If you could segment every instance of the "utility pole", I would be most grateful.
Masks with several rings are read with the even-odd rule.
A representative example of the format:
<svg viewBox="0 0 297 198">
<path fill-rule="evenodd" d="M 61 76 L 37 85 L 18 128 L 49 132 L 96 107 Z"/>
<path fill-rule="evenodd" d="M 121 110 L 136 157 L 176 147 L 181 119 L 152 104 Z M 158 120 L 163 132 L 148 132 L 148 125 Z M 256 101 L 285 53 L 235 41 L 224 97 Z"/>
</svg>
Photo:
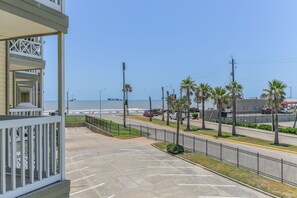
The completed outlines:
<svg viewBox="0 0 297 198">
<path fill-rule="evenodd" d="M 152 120 L 152 108 L 151 97 L 149 97 L 149 101 L 150 115 L 150 123 Z"/>
<path fill-rule="evenodd" d="M 166 125 L 170 126 L 169 125 L 169 116 L 170 118 L 169 114 L 170 106 L 170 102 L 169 91 L 167 91 L 167 118 Z"/>
<path fill-rule="evenodd" d="M 67 92 L 67 115 L 69 115 L 69 89 Z"/>
<path fill-rule="evenodd" d="M 236 99 L 234 87 L 235 77 L 235 68 L 234 68 L 236 63 L 235 62 L 235 61 L 232 56 L 232 59 L 230 63 L 232 66 L 232 100 L 233 106 L 232 115 L 233 119 L 232 128 L 232 135 L 236 135 Z"/>
<path fill-rule="evenodd" d="M 126 127 L 126 105 L 125 90 L 125 68 L 126 70 L 125 65 L 124 61 L 122 65 L 123 73 L 123 91 L 122 89 L 123 93 L 123 126 Z"/>
<path fill-rule="evenodd" d="M 164 121 L 164 87 L 162 87 L 162 121 Z"/>
</svg>

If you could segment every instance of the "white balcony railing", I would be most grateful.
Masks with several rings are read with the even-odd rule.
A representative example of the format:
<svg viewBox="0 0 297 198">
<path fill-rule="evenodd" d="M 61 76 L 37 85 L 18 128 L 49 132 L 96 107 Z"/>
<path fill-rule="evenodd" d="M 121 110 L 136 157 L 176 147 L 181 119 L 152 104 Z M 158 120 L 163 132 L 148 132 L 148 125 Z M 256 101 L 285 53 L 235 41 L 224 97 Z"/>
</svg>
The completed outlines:
<svg viewBox="0 0 297 198">
<path fill-rule="evenodd" d="M 9 113 L 10 115 L 19 116 L 41 116 L 42 114 L 42 108 L 37 108 L 21 109 L 16 108 L 14 109 L 9 109 Z"/>
<path fill-rule="evenodd" d="M 36 37 L 32 38 L 28 38 L 22 39 L 10 40 L 10 53 L 13 54 L 30 57 L 33 58 L 42 59 L 43 47 L 43 42 L 41 37 Z"/>
<path fill-rule="evenodd" d="M 61 148 L 61 142 L 58 142 L 61 138 L 62 133 L 60 124 L 61 120 L 61 116 L 45 117 L 31 117 L 23 118 L 12 116 L 7 116 L 0 120 L 0 173 L 0 197 L 17 197 L 62 180 L 61 174 L 63 159 Z"/>
<path fill-rule="evenodd" d="M 60 12 L 62 12 L 62 1 L 64 0 L 34 0 L 44 5 Z"/>
</svg>

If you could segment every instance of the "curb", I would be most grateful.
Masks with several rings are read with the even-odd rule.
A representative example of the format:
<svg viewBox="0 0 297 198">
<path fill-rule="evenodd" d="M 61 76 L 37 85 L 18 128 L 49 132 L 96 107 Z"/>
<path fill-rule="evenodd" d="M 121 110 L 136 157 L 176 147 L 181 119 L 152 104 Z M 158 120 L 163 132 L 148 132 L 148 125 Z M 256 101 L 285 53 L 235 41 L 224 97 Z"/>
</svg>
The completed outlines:
<svg viewBox="0 0 297 198">
<path fill-rule="evenodd" d="M 195 134 L 197 135 L 209 138 L 218 140 L 228 142 L 240 144 L 245 145 L 257 147 L 273 150 L 283 152 L 295 154 L 297 154 L 297 152 L 296 151 L 292 151 L 288 150 L 280 149 L 272 147 L 259 145 L 257 144 L 249 143 L 233 140 L 227 140 L 222 138 L 218 138 L 202 134 Z"/>
<path fill-rule="evenodd" d="M 249 188 L 253 190 L 257 191 L 268 196 L 275 198 L 280 198 L 280 197 L 273 195 L 267 192 L 261 190 L 257 188 L 244 183 L 237 180 L 229 177 L 206 167 L 191 161 L 176 155 L 171 154 L 157 147 L 153 144 L 151 144 L 153 147 L 165 153 L 174 157 L 176 157 L 182 160 L 187 162 L 204 169 L 218 175 L 234 182 Z"/>
</svg>

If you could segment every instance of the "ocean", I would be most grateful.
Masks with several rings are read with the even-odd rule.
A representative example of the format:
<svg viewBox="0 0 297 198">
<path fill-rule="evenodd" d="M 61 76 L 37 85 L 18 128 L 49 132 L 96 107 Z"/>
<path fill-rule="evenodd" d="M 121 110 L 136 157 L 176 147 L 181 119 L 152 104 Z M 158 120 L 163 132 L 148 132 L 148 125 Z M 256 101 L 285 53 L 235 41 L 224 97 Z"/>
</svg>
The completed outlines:
<svg viewBox="0 0 297 198">
<path fill-rule="evenodd" d="M 98 113 L 100 108 L 99 101 L 100 100 L 86 100 L 82 101 L 73 101 L 69 102 L 69 108 L 70 114 L 85 113 Z M 104 113 L 118 113 L 122 111 L 123 111 L 123 102 L 121 101 L 114 101 L 102 100 L 101 103 L 101 112 Z M 149 109 L 149 101 L 147 100 L 130 100 L 129 103 L 129 110 L 132 114 L 133 112 L 140 113 Z M 57 101 L 45 101 L 45 112 L 52 112 L 58 109 L 58 106 Z M 161 109 L 162 107 L 162 100 L 152 100 L 152 108 L 155 109 Z M 213 106 L 212 102 L 208 101 L 206 105 L 206 108 L 213 107 Z M 198 106 L 196 104 L 192 104 L 193 108 L 194 107 Z M 166 101 L 165 102 L 165 109 L 167 108 Z M 200 107 L 201 109 L 201 105 L 200 103 Z"/>
</svg>

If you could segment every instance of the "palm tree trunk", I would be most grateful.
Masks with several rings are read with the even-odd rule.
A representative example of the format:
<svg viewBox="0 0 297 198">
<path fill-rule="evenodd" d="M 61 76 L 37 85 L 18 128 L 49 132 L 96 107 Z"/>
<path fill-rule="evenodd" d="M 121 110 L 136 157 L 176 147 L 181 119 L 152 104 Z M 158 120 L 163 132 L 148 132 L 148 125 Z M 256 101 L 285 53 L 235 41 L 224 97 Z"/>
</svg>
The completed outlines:
<svg viewBox="0 0 297 198">
<path fill-rule="evenodd" d="M 297 117 L 297 112 L 295 115 L 295 120 L 293 126 L 294 129 L 296 127 Z"/>
<path fill-rule="evenodd" d="M 205 101 L 203 97 L 202 100 L 202 129 L 205 129 Z"/>
<path fill-rule="evenodd" d="M 179 127 L 180 129 L 179 120 L 180 118 L 182 113 L 179 111 L 178 110 L 177 117 L 177 126 L 176 141 L 176 145 L 179 145 Z"/>
<path fill-rule="evenodd" d="M 190 91 L 188 86 L 187 92 L 188 106 L 187 112 L 188 110 L 187 115 L 187 125 L 186 130 L 190 131 Z"/>
<path fill-rule="evenodd" d="M 129 101 L 128 98 L 128 92 L 126 92 L 126 98 L 127 102 L 126 103 L 127 111 L 127 115 L 129 115 L 129 111 L 128 102 Z"/>
<path fill-rule="evenodd" d="M 274 144 L 279 144 L 279 140 L 278 127 L 278 115 L 276 111 L 275 118 L 275 137 Z"/>
<path fill-rule="evenodd" d="M 271 113 L 272 115 L 272 132 L 276 131 L 275 130 L 275 120 L 274 111 L 273 108 Z"/>
<path fill-rule="evenodd" d="M 219 121 L 218 132 L 218 136 L 221 137 L 222 135 L 222 130 L 221 123 L 221 119 L 222 109 L 220 104 L 219 111 Z"/>
<path fill-rule="evenodd" d="M 236 99 L 234 93 L 234 89 L 233 92 L 233 109 L 232 113 L 233 117 L 232 128 L 232 135 L 235 136 L 236 134 Z"/>
<path fill-rule="evenodd" d="M 169 99 L 170 101 L 169 93 L 167 90 L 167 112 L 166 125 L 170 126 L 169 125 L 169 116 L 170 118 L 169 114 L 170 107 L 170 103 Z"/>
</svg>

